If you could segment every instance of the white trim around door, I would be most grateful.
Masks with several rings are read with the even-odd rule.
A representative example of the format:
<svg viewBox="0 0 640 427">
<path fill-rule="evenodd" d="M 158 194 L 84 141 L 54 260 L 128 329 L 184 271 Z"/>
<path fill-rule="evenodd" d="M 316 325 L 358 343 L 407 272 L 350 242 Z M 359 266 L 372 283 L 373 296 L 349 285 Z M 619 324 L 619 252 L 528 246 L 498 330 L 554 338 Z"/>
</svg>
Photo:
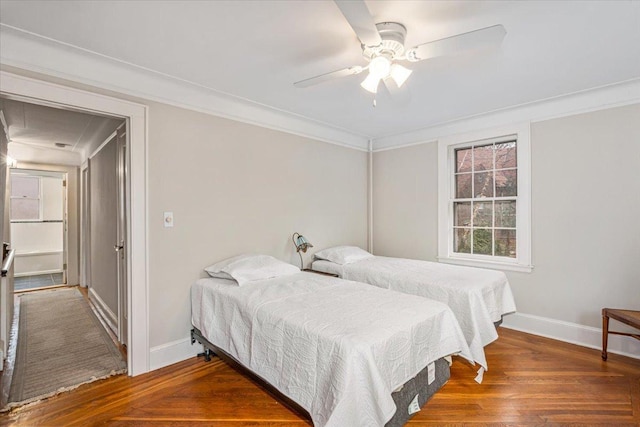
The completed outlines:
<svg viewBox="0 0 640 427">
<path fill-rule="evenodd" d="M 128 124 L 130 148 L 127 155 L 127 162 L 129 166 L 128 195 L 135 194 L 136 198 L 128 197 L 127 228 L 128 266 L 127 270 L 129 298 L 127 310 L 129 335 L 127 340 L 128 370 L 130 377 L 150 371 L 149 349 L 148 288 L 147 223 L 147 122 L 148 110 L 147 106 L 111 97 L 0 71 L 0 95 L 31 98 L 35 102 L 47 102 L 70 108 L 125 118 Z"/>
</svg>

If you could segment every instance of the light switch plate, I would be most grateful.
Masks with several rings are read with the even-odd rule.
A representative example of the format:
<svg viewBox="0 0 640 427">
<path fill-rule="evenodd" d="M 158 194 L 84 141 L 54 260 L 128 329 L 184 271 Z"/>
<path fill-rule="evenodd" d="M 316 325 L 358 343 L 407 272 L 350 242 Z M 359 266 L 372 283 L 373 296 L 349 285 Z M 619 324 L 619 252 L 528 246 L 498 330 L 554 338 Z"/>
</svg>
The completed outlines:
<svg viewBox="0 0 640 427">
<path fill-rule="evenodd" d="M 164 226 L 165 228 L 174 226 L 174 221 L 173 212 L 164 212 Z"/>
</svg>

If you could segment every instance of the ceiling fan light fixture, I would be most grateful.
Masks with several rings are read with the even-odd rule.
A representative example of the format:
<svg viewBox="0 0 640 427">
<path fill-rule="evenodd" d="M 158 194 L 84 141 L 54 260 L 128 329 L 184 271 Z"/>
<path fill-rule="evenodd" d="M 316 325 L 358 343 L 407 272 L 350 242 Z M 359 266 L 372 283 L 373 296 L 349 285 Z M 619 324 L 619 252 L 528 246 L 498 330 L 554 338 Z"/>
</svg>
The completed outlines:
<svg viewBox="0 0 640 427">
<path fill-rule="evenodd" d="M 390 75 L 398 87 L 399 88 L 405 83 L 408 78 L 412 73 L 412 71 L 399 64 L 392 64 L 390 68 Z"/>
<path fill-rule="evenodd" d="M 363 82 L 361 83 L 361 87 L 370 92 L 375 94 L 377 93 L 377 89 L 380 82 L 381 78 L 370 72 Z"/>
<path fill-rule="evenodd" d="M 383 79 L 388 76 L 392 68 L 390 59 L 387 56 L 381 55 L 377 56 L 370 61 L 369 68 L 369 74 L 375 76 L 379 79 Z"/>
<path fill-rule="evenodd" d="M 293 83 L 297 87 L 307 87 L 336 78 L 360 73 L 368 69 L 368 75 L 361 83 L 361 87 L 375 95 L 382 79 L 390 94 L 403 86 L 413 72 L 409 69 L 394 62 L 405 61 L 414 62 L 447 55 L 461 54 L 489 47 L 498 47 L 507 33 L 505 28 L 499 24 L 421 44 L 407 49 L 405 45 L 407 29 L 403 24 L 396 22 L 382 22 L 376 23 L 366 4 L 366 0 L 334 0 L 340 10 L 360 42 L 363 57 L 368 63 L 367 67 L 355 66 L 323 74 Z"/>
</svg>

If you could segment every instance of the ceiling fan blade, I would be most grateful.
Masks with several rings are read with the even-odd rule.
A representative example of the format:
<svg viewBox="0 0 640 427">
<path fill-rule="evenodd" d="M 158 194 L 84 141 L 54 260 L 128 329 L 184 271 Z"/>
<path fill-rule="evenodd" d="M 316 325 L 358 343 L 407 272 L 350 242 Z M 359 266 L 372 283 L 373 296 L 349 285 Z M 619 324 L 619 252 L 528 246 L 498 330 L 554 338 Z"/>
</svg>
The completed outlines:
<svg viewBox="0 0 640 427">
<path fill-rule="evenodd" d="M 327 73 L 293 83 L 296 88 L 304 88 L 337 78 L 361 73 L 365 69 L 360 66 L 353 66 L 351 67 Z"/>
<path fill-rule="evenodd" d="M 382 41 L 377 29 L 373 18 L 364 1 L 365 0 L 335 0 L 335 2 L 363 45 L 370 46 L 378 46 Z"/>
<path fill-rule="evenodd" d="M 454 55 L 478 49 L 500 45 L 506 33 L 505 28 L 501 25 L 495 25 L 490 27 L 484 28 L 419 45 L 408 50 L 405 57 L 410 61 L 415 62 L 426 59 L 442 56 Z"/>
</svg>

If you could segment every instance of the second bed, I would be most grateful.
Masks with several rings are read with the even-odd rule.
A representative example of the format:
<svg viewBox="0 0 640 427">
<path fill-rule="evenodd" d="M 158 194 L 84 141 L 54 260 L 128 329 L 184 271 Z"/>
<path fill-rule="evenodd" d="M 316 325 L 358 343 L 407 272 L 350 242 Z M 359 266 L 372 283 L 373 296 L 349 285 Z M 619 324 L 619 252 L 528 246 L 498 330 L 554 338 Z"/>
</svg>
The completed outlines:
<svg viewBox="0 0 640 427">
<path fill-rule="evenodd" d="M 335 247 L 315 253 L 316 257 L 333 259 L 316 259 L 312 265 L 313 270 L 334 274 L 344 279 L 367 283 L 378 287 L 429 298 L 447 304 L 453 311 L 456 316 L 475 361 L 485 370 L 489 367 L 484 352 L 484 347 L 498 338 L 495 324 L 501 321 L 504 315 L 516 311 L 516 305 L 506 276 L 503 272 L 478 268 L 465 267 L 425 261 L 397 258 L 374 256 L 357 247 Z M 480 371 L 477 381 L 481 383 L 483 371 Z"/>
</svg>

